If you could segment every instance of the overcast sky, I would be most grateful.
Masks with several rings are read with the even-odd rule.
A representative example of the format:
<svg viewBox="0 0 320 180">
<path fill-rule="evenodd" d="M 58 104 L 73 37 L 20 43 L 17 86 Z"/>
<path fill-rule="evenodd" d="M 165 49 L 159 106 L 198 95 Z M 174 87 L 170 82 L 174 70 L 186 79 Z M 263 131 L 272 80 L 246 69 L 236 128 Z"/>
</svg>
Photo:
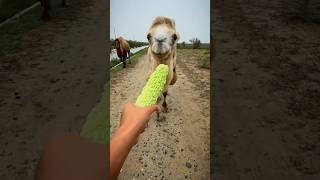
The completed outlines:
<svg viewBox="0 0 320 180">
<path fill-rule="evenodd" d="M 176 28 L 180 35 L 180 42 L 184 41 L 187 42 L 191 39 L 197 37 L 204 43 L 210 43 L 210 0 L 110 0 L 110 38 L 114 38 L 114 29 L 115 27 L 116 36 L 122 36 L 126 39 L 142 41 L 147 41 L 146 36 L 148 30 L 153 18 L 157 16 L 167 16 L 176 20 Z"/>
</svg>

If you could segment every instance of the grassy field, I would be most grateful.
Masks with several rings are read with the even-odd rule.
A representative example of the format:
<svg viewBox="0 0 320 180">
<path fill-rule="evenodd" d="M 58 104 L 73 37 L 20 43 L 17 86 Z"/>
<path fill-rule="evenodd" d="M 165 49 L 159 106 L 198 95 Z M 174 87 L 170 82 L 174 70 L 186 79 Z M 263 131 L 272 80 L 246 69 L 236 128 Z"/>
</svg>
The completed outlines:
<svg viewBox="0 0 320 180">
<path fill-rule="evenodd" d="M 210 69 L 210 49 L 206 48 L 201 48 L 203 49 L 178 49 L 177 52 L 178 54 L 182 54 L 195 59 L 198 61 L 198 66 L 199 68 Z"/>
<path fill-rule="evenodd" d="M 112 68 L 118 64 L 122 62 L 118 59 L 115 58 L 111 60 L 110 63 L 110 68 Z"/>
<path fill-rule="evenodd" d="M 88 115 L 87 118 L 86 122 L 82 128 L 81 135 L 81 136 L 89 139 L 99 143 L 105 144 L 109 142 L 109 134 L 110 126 L 109 121 L 110 117 L 109 106 L 109 83 L 108 81 L 105 85 L 101 100 L 100 101 L 91 111 Z"/>
<path fill-rule="evenodd" d="M 0 22 L 1 22 L 14 15 L 24 9 L 28 7 L 37 2 L 37 0 L 0 0 Z"/>
</svg>

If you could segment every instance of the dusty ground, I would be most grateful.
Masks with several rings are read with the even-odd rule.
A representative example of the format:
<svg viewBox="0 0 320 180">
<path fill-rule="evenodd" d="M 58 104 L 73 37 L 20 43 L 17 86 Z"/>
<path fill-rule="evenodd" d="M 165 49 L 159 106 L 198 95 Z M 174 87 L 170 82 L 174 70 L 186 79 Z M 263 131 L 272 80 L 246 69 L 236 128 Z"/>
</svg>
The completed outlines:
<svg viewBox="0 0 320 180">
<path fill-rule="evenodd" d="M 282 16 L 281 11 L 290 11 L 285 5 L 289 3 L 278 0 L 263 1 L 259 0 L 225 0 L 221 1 L 215 1 L 213 14 L 214 32 L 216 43 L 214 67 L 214 112 L 213 116 L 214 136 L 214 168 L 213 177 L 218 180 L 251 180 L 255 179 L 264 180 L 300 180 L 304 179 L 313 180 L 320 179 L 320 96 L 320 24 L 305 23 L 300 19 L 291 18 Z"/>
<path fill-rule="evenodd" d="M 165 114 L 165 121 L 156 121 L 156 117 L 153 116 L 146 131 L 142 136 L 140 140 L 130 153 L 122 169 L 119 179 L 192 179 L 196 180 L 205 179 L 209 179 L 210 167 L 210 162 L 209 145 L 210 139 L 209 116 L 209 71 L 208 67 L 209 57 L 209 51 L 194 50 L 179 50 L 177 65 L 178 81 L 174 86 L 170 87 L 168 99 L 169 112 Z M 129 101 L 134 102 L 142 89 L 146 81 L 146 76 L 150 66 L 146 55 L 139 59 L 136 63 L 128 68 L 114 74 L 111 78 L 110 88 L 111 124 L 111 134 L 114 134 L 115 130 L 118 126 L 120 114 L 122 108 L 125 102 Z M 203 61 L 208 62 L 203 66 Z M 201 68 L 202 66 L 208 69 Z"/>
<path fill-rule="evenodd" d="M 26 15 L 29 19 L 22 18 L 20 23 L 16 23 L 6 29 L 1 29 L 0 78 L 0 147 L 0 180 L 27 179 L 33 179 L 34 169 L 39 157 L 39 152 L 42 140 L 52 133 L 63 131 L 79 132 L 88 113 L 100 98 L 106 81 L 107 66 L 105 46 L 106 20 L 105 4 L 101 1 L 89 1 L 85 0 L 77 1 L 70 0 L 70 7 L 63 9 L 54 6 L 53 17 L 50 22 L 41 22 L 39 18 L 40 12 Z M 28 24 L 29 22 L 39 21 L 38 23 Z"/>
</svg>

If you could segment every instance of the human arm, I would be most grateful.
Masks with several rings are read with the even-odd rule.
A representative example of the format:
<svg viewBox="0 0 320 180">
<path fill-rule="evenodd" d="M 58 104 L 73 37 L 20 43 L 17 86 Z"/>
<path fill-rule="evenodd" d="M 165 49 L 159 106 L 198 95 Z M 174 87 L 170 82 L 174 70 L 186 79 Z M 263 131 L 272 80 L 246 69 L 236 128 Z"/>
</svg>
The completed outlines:
<svg viewBox="0 0 320 180">
<path fill-rule="evenodd" d="M 120 122 L 120 126 L 111 140 L 110 145 L 110 167 L 109 171 L 110 175 L 110 179 L 117 179 L 121 168 L 124 162 L 132 147 L 137 143 L 139 135 L 143 132 L 147 125 L 153 112 L 158 111 L 158 106 L 156 105 L 146 107 L 142 108 L 128 102 L 124 107 L 121 115 Z"/>
</svg>

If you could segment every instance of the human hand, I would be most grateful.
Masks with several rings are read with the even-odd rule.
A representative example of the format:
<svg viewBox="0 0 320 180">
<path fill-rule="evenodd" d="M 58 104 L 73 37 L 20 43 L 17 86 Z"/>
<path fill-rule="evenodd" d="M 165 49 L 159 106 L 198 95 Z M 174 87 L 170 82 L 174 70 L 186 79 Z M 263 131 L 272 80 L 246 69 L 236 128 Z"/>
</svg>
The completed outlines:
<svg viewBox="0 0 320 180">
<path fill-rule="evenodd" d="M 156 105 L 154 105 L 146 107 L 139 107 L 131 103 L 126 103 L 124 107 L 123 108 L 120 120 L 120 125 L 118 131 L 122 132 L 123 133 L 129 133 L 129 135 L 128 136 L 133 138 L 133 145 L 137 143 L 139 135 L 143 132 L 147 126 L 153 112 L 158 111 L 159 111 L 159 107 Z"/>
</svg>

